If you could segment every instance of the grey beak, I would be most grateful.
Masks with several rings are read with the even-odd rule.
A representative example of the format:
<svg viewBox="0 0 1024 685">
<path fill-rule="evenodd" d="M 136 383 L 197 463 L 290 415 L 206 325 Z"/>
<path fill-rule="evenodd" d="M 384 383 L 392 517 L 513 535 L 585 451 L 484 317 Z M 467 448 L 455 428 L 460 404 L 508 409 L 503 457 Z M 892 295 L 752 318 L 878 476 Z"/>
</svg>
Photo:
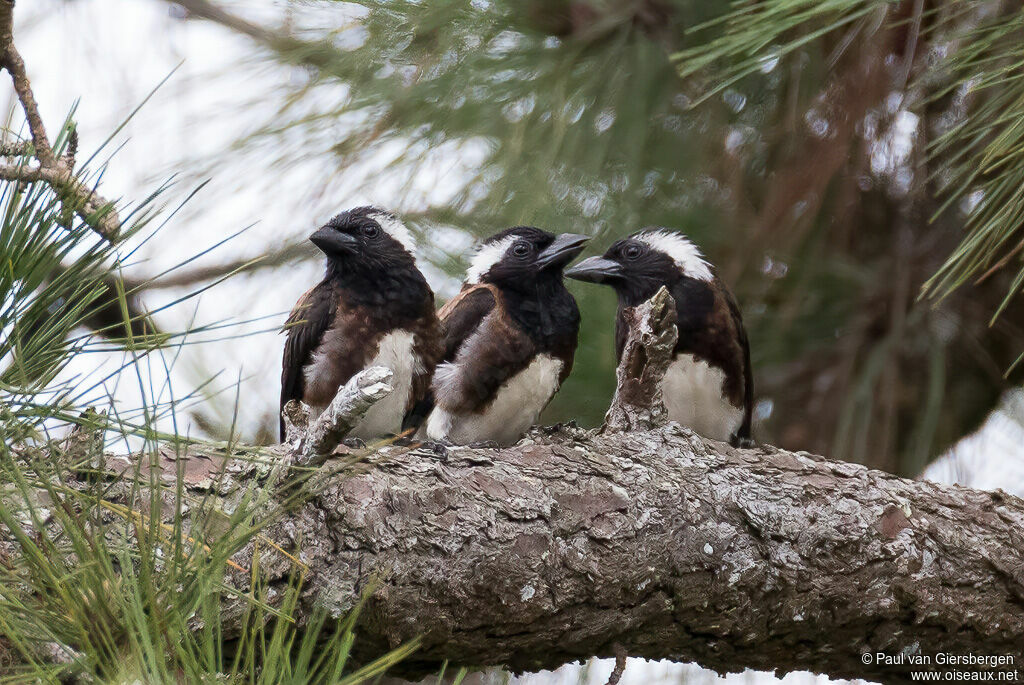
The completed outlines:
<svg viewBox="0 0 1024 685">
<path fill-rule="evenodd" d="M 570 268 L 565 272 L 565 276 L 578 280 L 596 283 L 605 283 L 613 279 L 622 277 L 623 271 L 620 263 L 601 257 L 591 257 Z"/>
<path fill-rule="evenodd" d="M 554 267 L 561 268 L 579 254 L 590 237 L 582 234 L 559 234 L 552 243 L 544 250 L 539 255 L 536 262 L 541 269 L 545 269 Z"/>
<path fill-rule="evenodd" d="M 358 251 L 358 241 L 352 236 L 332 228 L 327 227 L 323 227 L 310 235 L 309 240 L 327 255 L 352 254 Z"/>
</svg>

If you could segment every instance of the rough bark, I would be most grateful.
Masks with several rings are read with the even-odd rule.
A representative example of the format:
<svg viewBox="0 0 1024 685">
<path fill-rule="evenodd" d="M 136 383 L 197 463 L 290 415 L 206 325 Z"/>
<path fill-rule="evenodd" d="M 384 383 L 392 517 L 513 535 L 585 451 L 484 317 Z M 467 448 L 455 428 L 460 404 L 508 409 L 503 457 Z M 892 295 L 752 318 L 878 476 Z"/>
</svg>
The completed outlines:
<svg viewBox="0 0 1024 685">
<path fill-rule="evenodd" d="M 662 380 L 672 360 L 674 347 L 678 339 L 675 304 L 668 290 L 662 287 L 651 299 L 638 306 L 626 309 L 624 318 L 631 333 L 627 338 L 616 372 L 617 386 L 609 409 L 605 417 L 605 430 L 622 431 L 654 428 L 663 425 L 668 418 L 662 395 Z"/>
<path fill-rule="evenodd" d="M 594 655 L 611 656 L 617 643 L 632 656 L 691 661 L 722 671 L 804 669 L 836 676 L 902 681 L 907 673 L 895 667 L 863 665 L 862 652 L 1021 655 L 1024 633 L 1024 502 L 1011 496 L 904 479 L 860 466 L 772 448 L 736 450 L 671 424 L 661 430 L 604 434 L 567 427 L 539 430 L 518 446 L 502 449 L 385 447 L 371 457 L 371 465 L 325 477 L 316 495 L 267 534 L 286 551 L 299 554 L 310 570 L 305 609 L 318 602 L 340 615 L 354 605 L 371 576 L 383 578 L 363 612 L 357 649 L 363 657 L 423 634 L 424 646 L 400 671 L 410 677 L 434 673 L 441 663 L 506 666 L 519 672 L 549 668 Z M 255 466 L 250 456 L 230 463 L 226 479 L 215 476 L 225 462 L 217 451 L 197 450 L 188 456 L 185 477 L 192 491 L 215 489 L 228 501 L 251 484 Z M 292 562 L 264 544 L 260 565 L 275 583 L 286 584 Z M 235 558 L 249 567 L 251 549 Z M 167 472 L 173 474 L 175 454 L 168 453 Z"/>
</svg>

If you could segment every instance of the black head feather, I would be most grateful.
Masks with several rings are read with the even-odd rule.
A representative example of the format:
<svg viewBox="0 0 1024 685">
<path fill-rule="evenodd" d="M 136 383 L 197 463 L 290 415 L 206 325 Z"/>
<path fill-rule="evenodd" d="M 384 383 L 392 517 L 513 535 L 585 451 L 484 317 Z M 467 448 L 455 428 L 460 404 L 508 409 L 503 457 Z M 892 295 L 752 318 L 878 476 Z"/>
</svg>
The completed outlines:
<svg viewBox="0 0 1024 685">
<path fill-rule="evenodd" d="M 563 269 L 582 249 L 589 237 L 571 234 L 555 235 L 541 229 L 525 226 L 517 226 L 502 231 L 490 237 L 483 242 L 469 269 L 469 281 L 474 282 L 483 282 L 514 290 L 533 290 L 539 281 L 561 281 Z"/>
</svg>

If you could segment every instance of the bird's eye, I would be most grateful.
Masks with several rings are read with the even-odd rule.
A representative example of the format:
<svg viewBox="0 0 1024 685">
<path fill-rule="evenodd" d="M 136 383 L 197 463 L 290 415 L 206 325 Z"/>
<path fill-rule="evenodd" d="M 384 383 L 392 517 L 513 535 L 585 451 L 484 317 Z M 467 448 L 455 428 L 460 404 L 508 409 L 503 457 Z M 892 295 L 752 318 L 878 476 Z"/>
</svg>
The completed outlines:
<svg viewBox="0 0 1024 685">
<path fill-rule="evenodd" d="M 378 237 L 380 233 L 380 229 L 378 226 L 371 224 L 364 224 L 361 228 L 361 233 L 364 237 L 372 239 Z"/>
<path fill-rule="evenodd" d="M 623 252 L 624 256 L 628 259 L 636 259 L 641 256 L 643 251 L 640 246 L 634 244 L 626 246 Z"/>
<path fill-rule="evenodd" d="M 523 257 L 527 256 L 531 252 L 531 248 L 529 244 L 524 242 L 518 242 L 513 245 L 512 249 L 512 253 L 518 257 Z"/>
</svg>

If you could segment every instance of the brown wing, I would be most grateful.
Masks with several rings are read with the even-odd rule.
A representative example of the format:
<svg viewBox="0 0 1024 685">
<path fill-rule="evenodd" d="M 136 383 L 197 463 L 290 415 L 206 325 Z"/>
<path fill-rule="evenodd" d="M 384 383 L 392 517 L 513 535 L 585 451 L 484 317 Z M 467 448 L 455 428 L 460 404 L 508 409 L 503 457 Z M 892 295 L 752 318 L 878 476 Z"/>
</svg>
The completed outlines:
<svg viewBox="0 0 1024 685">
<path fill-rule="evenodd" d="M 445 304 L 438 313 L 443 339 L 443 348 L 442 361 L 450 361 L 454 359 L 459 349 L 466 339 L 476 331 L 485 318 L 495 307 L 500 297 L 493 286 L 480 284 L 482 285 L 465 285 L 458 295 Z"/>
<path fill-rule="evenodd" d="M 442 311 L 441 319 L 445 337 L 448 364 L 438 369 L 433 387 L 436 404 L 453 413 L 481 412 L 490 404 L 499 388 L 511 377 L 526 367 L 537 351 L 534 341 L 512 321 L 504 309 L 500 292 L 490 286 L 475 286 L 463 290 L 457 302 L 453 301 L 447 312 Z"/>
<path fill-rule="evenodd" d="M 410 396 L 402 426 L 403 430 L 419 427 L 428 414 L 433 405 L 433 399 L 430 389 L 430 385 L 437 363 L 441 360 L 444 351 L 440 323 L 431 305 L 428 312 L 416 322 L 412 328 L 415 335 L 413 353 L 419 358 L 421 366 L 418 373 L 413 376 Z"/>
<path fill-rule="evenodd" d="M 330 285 L 326 280 L 322 282 L 304 294 L 299 300 L 286 321 L 285 330 L 287 334 L 282 363 L 280 409 L 290 399 L 303 399 L 304 389 L 304 378 L 303 369 L 335 317 L 337 300 Z M 283 417 L 280 421 L 281 440 L 285 439 Z"/>
<path fill-rule="evenodd" d="M 749 344 L 738 305 L 731 292 L 723 286 L 721 290 L 727 303 L 736 333 L 736 338 L 742 350 L 743 364 L 743 380 L 744 384 L 743 399 L 744 419 L 735 436 L 735 440 L 744 442 L 752 440 L 753 383 Z"/>
<path fill-rule="evenodd" d="M 497 300 L 496 289 L 488 285 L 475 285 L 465 284 L 459 293 L 445 304 L 438 312 L 437 317 L 440 329 L 441 349 L 437 363 L 454 361 L 459 348 L 478 328 L 484 319 L 495 307 Z M 414 404 L 403 422 L 403 429 L 420 426 L 435 406 L 435 398 L 433 389 L 428 387 L 421 399 Z"/>
</svg>

